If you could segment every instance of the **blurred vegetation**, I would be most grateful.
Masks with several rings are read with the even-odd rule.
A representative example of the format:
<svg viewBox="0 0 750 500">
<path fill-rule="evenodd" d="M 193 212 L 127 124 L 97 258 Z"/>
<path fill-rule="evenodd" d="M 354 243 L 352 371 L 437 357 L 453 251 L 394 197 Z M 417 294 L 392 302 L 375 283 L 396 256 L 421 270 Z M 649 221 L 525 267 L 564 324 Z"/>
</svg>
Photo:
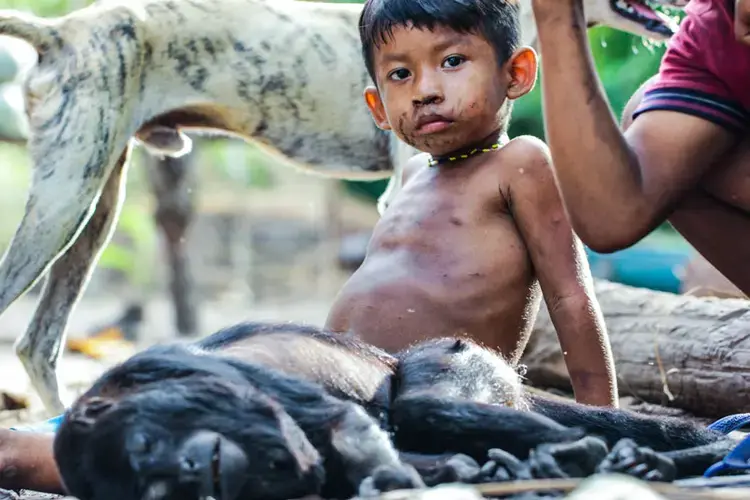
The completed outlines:
<svg viewBox="0 0 750 500">
<path fill-rule="evenodd" d="M 118 235 L 101 256 L 100 267 L 118 270 L 125 274 L 130 282 L 139 286 L 147 286 L 151 272 L 144 263 L 152 259 L 154 240 L 156 234 L 151 212 L 153 205 L 145 176 L 140 167 L 142 151 L 136 150 L 128 181 L 128 195 L 118 226 Z M 589 31 L 591 44 L 598 70 L 615 114 L 619 118 L 625 103 L 641 83 L 656 72 L 664 49 L 664 45 L 650 46 L 641 38 L 607 28 L 597 28 Z M 273 184 L 270 170 L 277 160 L 272 159 L 259 149 L 236 141 L 196 141 L 202 191 L 207 188 L 206 179 L 230 180 L 234 189 L 269 188 Z M 0 225 L 0 249 L 7 244 L 15 228 L 14 222 L 20 219 L 30 175 L 28 161 L 24 148 L 19 145 L 0 143 L 0 185 L 13 187 L 0 203 L 6 214 Z M 541 88 L 538 84 L 535 89 L 516 103 L 510 131 L 511 137 L 527 133 L 544 139 L 544 131 L 541 107 Z M 10 8 L 30 11 L 43 16 L 61 15 L 89 4 L 91 0 L 0 0 L 0 8 Z M 374 202 L 386 185 L 387 181 L 346 183 L 350 191 L 363 194 Z M 0 121 L 7 125 L 11 119 L 3 106 L 8 107 L 0 96 Z M 7 79 L 3 67 L 9 67 L 0 60 L 0 81 Z M 341 4 L 346 0 L 330 0 Z"/>
</svg>

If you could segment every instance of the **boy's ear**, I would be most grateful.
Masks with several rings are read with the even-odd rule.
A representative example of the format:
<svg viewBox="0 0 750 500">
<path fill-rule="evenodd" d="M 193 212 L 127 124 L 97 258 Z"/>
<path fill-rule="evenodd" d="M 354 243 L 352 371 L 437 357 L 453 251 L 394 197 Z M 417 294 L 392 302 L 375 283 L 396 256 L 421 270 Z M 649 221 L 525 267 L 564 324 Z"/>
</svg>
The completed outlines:
<svg viewBox="0 0 750 500">
<path fill-rule="evenodd" d="M 367 86 L 364 92 L 365 101 L 378 128 L 385 130 L 392 130 L 389 122 L 381 99 L 378 90 L 373 86 Z"/>
<path fill-rule="evenodd" d="M 531 47 L 521 47 L 513 54 L 508 62 L 510 75 L 510 82 L 508 87 L 507 96 L 510 99 L 516 99 L 521 97 L 531 91 L 534 87 L 536 82 L 538 65 L 537 53 Z"/>
</svg>

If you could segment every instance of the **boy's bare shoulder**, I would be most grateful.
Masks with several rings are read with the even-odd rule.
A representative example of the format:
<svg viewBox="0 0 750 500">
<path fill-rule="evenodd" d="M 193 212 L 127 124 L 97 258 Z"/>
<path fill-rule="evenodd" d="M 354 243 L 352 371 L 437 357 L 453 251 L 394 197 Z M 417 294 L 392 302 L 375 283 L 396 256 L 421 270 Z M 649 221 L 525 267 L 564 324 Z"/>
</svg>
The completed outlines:
<svg viewBox="0 0 750 500">
<path fill-rule="evenodd" d="M 551 155 L 548 146 L 541 140 L 532 136 L 522 136 L 515 139 L 508 144 L 507 156 L 506 161 L 511 163 L 510 174 L 506 177 L 505 194 L 512 200 L 513 210 L 517 214 L 525 214 L 522 218 L 529 224 L 536 224 L 546 218 L 557 220 L 564 218 L 564 211 L 556 184 Z"/>
<path fill-rule="evenodd" d="M 550 151 L 547 145 L 541 140 L 533 136 L 525 135 L 516 137 L 506 145 L 506 155 L 504 159 L 505 162 L 512 162 L 525 171 L 528 169 L 551 170 L 552 166 L 552 161 Z"/>
<path fill-rule="evenodd" d="M 554 183 L 554 177 L 551 154 L 547 145 L 541 140 L 532 136 L 519 136 L 510 141 L 505 147 L 499 165 L 506 174 L 503 176 L 510 188 L 519 188 L 524 185 L 538 185 L 542 183 Z"/>
</svg>

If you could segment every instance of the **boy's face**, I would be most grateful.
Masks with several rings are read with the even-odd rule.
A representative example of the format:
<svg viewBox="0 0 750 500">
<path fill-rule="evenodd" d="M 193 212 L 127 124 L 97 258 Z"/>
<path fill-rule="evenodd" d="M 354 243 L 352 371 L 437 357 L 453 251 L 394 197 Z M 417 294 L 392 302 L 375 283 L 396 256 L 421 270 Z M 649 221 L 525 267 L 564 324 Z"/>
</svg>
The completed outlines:
<svg viewBox="0 0 750 500">
<path fill-rule="evenodd" d="M 438 156 L 469 146 L 485 139 L 499 131 L 504 117 L 501 111 L 507 98 L 514 99 L 532 90 L 536 77 L 536 54 L 530 49 L 521 49 L 501 67 L 498 66 L 496 53 L 488 41 L 480 35 L 458 33 L 448 28 L 437 27 L 432 31 L 407 27 L 395 27 L 387 42 L 374 49 L 373 57 L 377 87 L 368 87 L 365 92 L 365 99 L 378 126 L 383 129 L 394 130 L 398 137 L 415 148 Z"/>
</svg>

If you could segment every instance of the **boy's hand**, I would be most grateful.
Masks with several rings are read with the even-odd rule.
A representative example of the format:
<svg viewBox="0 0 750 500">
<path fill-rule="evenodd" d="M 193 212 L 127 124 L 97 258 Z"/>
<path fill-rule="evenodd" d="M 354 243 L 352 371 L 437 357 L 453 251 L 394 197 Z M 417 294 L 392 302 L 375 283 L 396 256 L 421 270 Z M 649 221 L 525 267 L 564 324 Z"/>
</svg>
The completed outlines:
<svg viewBox="0 0 750 500">
<path fill-rule="evenodd" d="M 0 429 L 0 488 L 10 490 L 27 489 L 46 493 L 63 494 L 64 490 L 53 454 L 53 445 L 54 435 Z"/>
<path fill-rule="evenodd" d="M 583 13 L 583 0 L 532 0 L 532 6 L 538 26 L 541 22 L 548 21 L 552 21 L 551 16 L 554 17 L 554 14 L 558 12 L 570 12 L 574 9 L 578 13 Z"/>
</svg>

